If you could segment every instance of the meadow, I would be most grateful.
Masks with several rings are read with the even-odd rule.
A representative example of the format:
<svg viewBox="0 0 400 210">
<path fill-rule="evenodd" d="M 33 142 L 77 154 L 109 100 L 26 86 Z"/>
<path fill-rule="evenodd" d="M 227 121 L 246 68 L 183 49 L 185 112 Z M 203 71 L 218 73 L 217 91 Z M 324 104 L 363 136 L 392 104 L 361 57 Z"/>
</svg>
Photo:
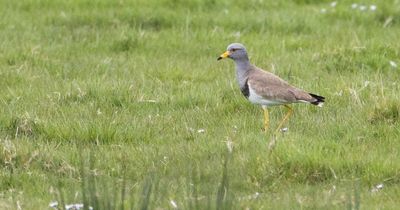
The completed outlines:
<svg viewBox="0 0 400 210">
<path fill-rule="evenodd" d="M 397 209 L 400 204 L 400 1 L 342 1 L 296 0 L 289 1 L 237 0 L 118 0 L 24 0 L 14 1 L 0 0 L 0 41 L 0 209 L 50 209 L 49 204 L 56 201 L 61 205 L 83 203 L 96 209 Z M 278 134 L 272 133 L 286 110 L 279 107 L 270 108 L 271 128 L 267 133 L 263 132 L 262 108 L 251 104 L 242 96 L 235 79 L 234 63 L 230 60 L 216 61 L 231 42 L 245 43 L 253 64 L 275 73 L 295 86 L 326 97 L 324 108 L 300 104 L 293 105 L 294 115 L 286 125 L 288 132 Z M 274 147 L 270 148 L 270 141 L 275 141 Z"/>
</svg>

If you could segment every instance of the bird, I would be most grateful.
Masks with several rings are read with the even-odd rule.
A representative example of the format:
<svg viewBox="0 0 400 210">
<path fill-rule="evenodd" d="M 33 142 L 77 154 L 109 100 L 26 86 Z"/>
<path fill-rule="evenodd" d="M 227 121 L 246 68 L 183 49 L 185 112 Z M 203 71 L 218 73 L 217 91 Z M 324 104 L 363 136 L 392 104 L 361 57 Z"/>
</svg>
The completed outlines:
<svg viewBox="0 0 400 210">
<path fill-rule="evenodd" d="M 250 63 L 250 61 L 245 46 L 240 43 L 233 43 L 228 45 L 227 50 L 219 56 L 217 60 L 228 58 L 232 59 L 236 65 L 236 78 L 242 94 L 253 104 L 261 105 L 264 116 L 264 131 L 267 131 L 270 125 L 268 107 L 282 105 L 287 108 L 287 112 L 278 125 L 276 132 L 279 132 L 281 128 L 288 120 L 292 114 L 293 110 L 290 104 L 295 103 L 306 103 L 322 107 L 325 101 L 325 97 L 305 91 L 293 86 L 273 73 L 266 71 Z"/>
</svg>

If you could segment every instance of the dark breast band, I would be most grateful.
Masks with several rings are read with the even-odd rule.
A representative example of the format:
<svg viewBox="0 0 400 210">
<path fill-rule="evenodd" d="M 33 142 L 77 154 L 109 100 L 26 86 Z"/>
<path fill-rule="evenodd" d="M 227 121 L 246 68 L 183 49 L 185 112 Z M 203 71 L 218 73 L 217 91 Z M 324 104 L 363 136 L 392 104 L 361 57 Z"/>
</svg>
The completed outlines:
<svg viewBox="0 0 400 210">
<path fill-rule="evenodd" d="M 240 87 L 242 93 L 247 99 L 249 96 L 249 87 L 248 82 L 246 79 L 244 86 Z"/>
</svg>

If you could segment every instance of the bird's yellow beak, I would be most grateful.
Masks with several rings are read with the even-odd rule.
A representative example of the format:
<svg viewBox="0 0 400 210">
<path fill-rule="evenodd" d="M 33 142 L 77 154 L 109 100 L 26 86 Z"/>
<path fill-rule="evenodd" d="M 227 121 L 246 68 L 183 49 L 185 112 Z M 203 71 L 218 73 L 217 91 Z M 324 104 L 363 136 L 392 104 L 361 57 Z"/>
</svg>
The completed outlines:
<svg viewBox="0 0 400 210">
<path fill-rule="evenodd" d="M 217 60 L 221 60 L 221 59 L 229 57 L 230 54 L 229 51 L 227 51 L 225 52 L 219 56 Z"/>
</svg>

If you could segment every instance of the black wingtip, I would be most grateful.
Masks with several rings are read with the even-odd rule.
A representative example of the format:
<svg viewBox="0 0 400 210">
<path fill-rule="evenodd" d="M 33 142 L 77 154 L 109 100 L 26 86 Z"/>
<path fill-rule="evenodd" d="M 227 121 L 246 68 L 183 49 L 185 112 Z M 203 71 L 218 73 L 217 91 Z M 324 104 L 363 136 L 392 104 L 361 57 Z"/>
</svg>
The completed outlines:
<svg viewBox="0 0 400 210">
<path fill-rule="evenodd" d="M 317 100 L 313 102 L 311 102 L 311 104 L 319 106 L 323 106 L 322 105 L 325 101 L 325 97 L 310 93 L 309 94 L 315 99 Z"/>
</svg>

